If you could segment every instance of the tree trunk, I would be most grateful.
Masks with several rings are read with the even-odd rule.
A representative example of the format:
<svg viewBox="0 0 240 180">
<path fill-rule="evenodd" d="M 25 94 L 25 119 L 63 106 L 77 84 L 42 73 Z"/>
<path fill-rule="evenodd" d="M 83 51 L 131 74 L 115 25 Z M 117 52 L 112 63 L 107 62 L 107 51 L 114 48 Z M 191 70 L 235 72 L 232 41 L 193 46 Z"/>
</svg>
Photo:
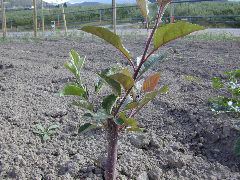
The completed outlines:
<svg viewBox="0 0 240 180">
<path fill-rule="evenodd" d="M 116 123 L 111 119 L 108 119 L 107 135 L 108 145 L 107 154 L 108 152 L 107 159 L 105 170 L 105 179 L 108 180 L 115 180 L 116 178 L 116 174 L 117 158 L 118 140 L 118 127 Z"/>
</svg>

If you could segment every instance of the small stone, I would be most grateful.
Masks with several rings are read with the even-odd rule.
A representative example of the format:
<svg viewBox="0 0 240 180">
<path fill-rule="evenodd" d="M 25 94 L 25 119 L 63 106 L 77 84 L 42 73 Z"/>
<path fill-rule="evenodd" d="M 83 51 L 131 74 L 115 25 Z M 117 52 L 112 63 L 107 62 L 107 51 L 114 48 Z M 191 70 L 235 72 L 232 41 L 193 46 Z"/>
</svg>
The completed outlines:
<svg viewBox="0 0 240 180">
<path fill-rule="evenodd" d="M 153 148 L 156 148 L 157 149 L 163 146 L 163 142 L 162 139 L 158 139 L 155 134 L 151 134 L 150 146 Z"/>
<path fill-rule="evenodd" d="M 200 148 L 204 146 L 202 143 L 199 143 L 196 145 Z"/>
<path fill-rule="evenodd" d="M 204 143 L 204 138 L 202 137 L 199 138 L 200 143 Z"/>
<path fill-rule="evenodd" d="M 68 169 L 69 174 L 74 175 L 76 175 L 77 174 L 79 169 L 79 165 L 75 162 L 72 162 L 68 164 L 69 171 Z"/>
<path fill-rule="evenodd" d="M 6 89 L 1 83 L 0 86 L 0 91 L 6 91 Z"/>
<path fill-rule="evenodd" d="M 130 135 L 130 140 L 131 144 L 137 148 L 142 149 L 147 149 L 149 147 L 150 141 L 145 135 L 132 135 L 131 137 Z"/>
<path fill-rule="evenodd" d="M 124 180 L 128 180 L 128 178 L 124 175 L 119 175 L 119 179 Z"/>
<path fill-rule="evenodd" d="M 95 170 L 95 166 L 91 166 L 87 167 L 87 172 L 93 172 Z"/>
<path fill-rule="evenodd" d="M 76 175 L 79 169 L 79 167 L 77 163 L 75 162 L 70 161 L 60 166 L 59 171 L 58 170 L 59 175 L 64 175 L 68 173 L 71 175 Z"/>
<path fill-rule="evenodd" d="M 15 169 L 13 169 L 7 173 L 8 177 L 10 178 L 17 179 L 18 176 Z"/>
<path fill-rule="evenodd" d="M 18 155 L 13 159 L 16 164 L 20 166 L 24 166 L 26 163 L 22 156 L 20 155 Z"/>
<path fill-rule="evenodd" d="M 105 169 L 107 160 L 106 156 L 102 155 L 104 156 L 99 156 L 97 161 L 97 165 L 102 168 Z"/>
<path fill-rule="evenodd" d="M 55 178 L 56 177 L 52 174 L 47 174 L 44 179 L 47 180 L 54 180 Z"/>
<path fill-rule="evenodd" d="M 6 65 L 5 68 L 6 69 L 14 68 L 13 64 L 8 64 L 10 65 Z"/>
<path fill-rule="evenodd" d="M 149 180 L 148 174 L 145 170 L 145 172 L 143 172 L 135 179 L 138 180 Z"/>
<path fill-rule="evenodd" d="M 54 118 L 60 118 L 67 115 L 68 113 L 68 111 L 64 109 L 57 109 L 47 112 L 44 113 L 46 116 Z"/>
<path fill-rule="evenodd" d="M 69 148 L 68 151 L 69 156 L 75 156 L 73 155 L 77 154 L 77 150 L 72 148 Z"/>
<path fill-rule="evenodd" d="M 3 169 L 3 164 L 0 160 L 0 175 L 2 173 Z"/>
<path fill-rule="evenodd" d="M 181 167 L 185 166 L 185 162 L 184 161 L 181 157 L 174 153 L 173 153 L 169 155 L 168 156 L 167 158 L 169 166 L 176 168 L 183 168 Z"/>
<path fill-rule="evenodd" d="M 59 69 L 59 66 L 53 66 L 54 69 Z"/>
<path fill-rule="evenodd" d="M 177 150 L 181 149 L 181 144 L 178 142 L 175 142 L 169 146 L 174 150 L 172 151 L 179 151 Z"/>
<path fill-rule="evenodd" d="M 98 168 L 95 168 L 94 171 L 95 174 L 102 174 L 103 173 L 102 169 Z"/>
<path fill-rule="evenodd" d="M 161 180 L 162 172 L 163 174 L 162 169 L 158 168 L 156 168 L 154 169 L 148 173 L 149 180 Z"/>
<path fill-rule="evenodd" d="M 222 136 L 225 138 L 230 136 L 231 132 L 231 130 L 229 126 L 223 126 L 222 132 Z"/>
<path fill-rule="evenodd" d="M 78 153 L 76 154 L 72 157 L 72 159 L 73 161 L 78 162 L 84 160 L 84 156 L 83 156 Z"/>
</svg>

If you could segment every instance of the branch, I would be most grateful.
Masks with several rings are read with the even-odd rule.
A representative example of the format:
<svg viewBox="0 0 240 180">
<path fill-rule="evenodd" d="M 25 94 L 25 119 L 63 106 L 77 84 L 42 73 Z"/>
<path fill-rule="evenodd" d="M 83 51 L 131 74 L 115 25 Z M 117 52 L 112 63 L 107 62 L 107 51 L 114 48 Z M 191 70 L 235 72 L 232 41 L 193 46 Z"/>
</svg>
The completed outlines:
<svg viewBox="0 0 240 180">
<path fill-rule="evenodd" d="M 139 65 L 137 69 L 135 70 L 134 71 L 133 79 L 136 80 L 137 78 L 137 76 L 141 68 L 145 61 L 145 58 L 151 42 L 154 34 L 159 24 L 160 19 L 161 20 L 164 10 L 164 6 L 160 6 L 156 19 L 155 25 L 153 29 L 152 30 L 150 37 L 149 37 L 147 42 L 146 45 L 144 52 Z M 114 118 L 117 115 L 121 107 L 125 101 L 127 97 L 131 91 L 133 87 L 131 87 L 126 93 L 122 100 L 121 99 L 120 103 L 114 113 Z"/>
<path fill-rule="evenodd" d="M 136 80 L 138 74 L 141 68 L 145 61 L 145 58 L 151 42 L 154 34 L 156 30 L 157 26 L 158 27 L 160 19 L 161 19 L 163 12 L 164 9 L 163 6 L 160 6 L 157 16 L 156 21 L 149 38 L 148 37 L 148 41 L 147 41 L 145 49 L 139 65 L 133 76 L 134 80 Z"/>
</svg>

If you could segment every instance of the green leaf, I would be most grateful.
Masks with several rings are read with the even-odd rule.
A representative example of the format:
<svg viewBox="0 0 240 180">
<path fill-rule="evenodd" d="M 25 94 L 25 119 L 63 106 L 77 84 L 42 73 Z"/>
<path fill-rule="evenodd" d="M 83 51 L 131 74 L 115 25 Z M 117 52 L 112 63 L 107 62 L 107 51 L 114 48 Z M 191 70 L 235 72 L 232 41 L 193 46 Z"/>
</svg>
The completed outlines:
<svg viewBox="0 0 240 180">
<path fill-rule="evenodd" d="M 128 104 L 127 104 L 125 108 L 125 110 L 128 110 L 136 108 L 138 106 L 138 102 L 132 102 Z"/>
<path fill-rule="evenodd" d="M 228 75 L 230 80 L 236 79 L 240 78 L 240 69 L 236 69 L 238 70 L 234 70 L 229 72 L 225 72 L 226 75 Z"/>
<path fill-rule="evenodd" d="M 129 61 L 131 61 L 131 57 L 128 50 L 122 45 L 120 37 L 114 33 L 113 33 L 107 29 L 102 27 L 86 26 L 80 29 L 86 32 L 90 33 L 99 37 L 103 39 L 115 47 L 126 56 Z"/>
<path fill-rule="evenodd" d="M 162 46 L 163 45 L 167 43 L 180 37 L 186 36 L 187 35 L 195 31 L 201 30 L 205 29 L 201 26 L 182 21 L 179 21 L 179 22 L 168 24 L 158 28 L 155 33 L 153 43 L 154 41 L 154 49 L 156 50 Z"/>
<path fill-rule="evenodd" d="M 165 94 L 169 92 L 169 87 L 166 85 L 165 85 L 157 91 L 161 94 Z"/>
<path fill-rule="evenodd" d="M 74 50 L 71 50 L 70 52 L 70 56 L 72 60 L 73 64 L 74 65 L 75 65 L 78 70 L 82 68 L 84 64 L 85 60 L 85 58 L 81 58 L 79 54 Z"/>
<path fill-rule="evenodd" d="M 141 12 L 144 18 L 147 18 L 149 13 L 148 4 L 149 3 L 148 0 L 137 0 L 137 4 L 140 9 Z"/>
<path fill-rule="evenodd" d="M 45 130 L 45 129 L 41 124 L 37 124 L 36 127 L 36 129 L 40 130 L 42 132 L 46 131 Z"/>
<path fill-rule="evenodd" d="M 220 112 L 234 112 L 239 113 L 240 111 L 240 100 L 234 98 L 230 98 L 221 96 L 217 96 L 219 97 L 209 99 L 210 104 L 211 108 L 211 110 L 219 113 Z M 231 102 L 231 105 L 228 104 Z"/>
<path fill-rule="evenodd" d="M 115 122 L 116 124 L 122 126 L 120 125 L 124 125 L 124 120 L 120 118 L 116 118 L 118 119 L 115 119 Z"/>
<path fill-rule="evenodd" d="M 78 132 L 79 133 L 84 133 L 93 129 L 97 128 L 97 126 L 93 124 L 89 123 L 85 123 L 85 124 L 79 127 Z"/>
<path fill-rule="evenodd" d="M 54 130 L 58 128 L 59 128 L 59 126 L 55 124 L 56 125 L 52 125 L 48 127 L 48 132 L 50 130 Z"/>
<path fill-rule="evenodd" d="M 139 73 L 139 77 L 141 76 L 146 72 L 152 67 L 153 67 L 153 65 L 160 61 L 163 61 L 166 57 L 166 55 L 161 53 L 157 54 L 155 54 L 150 56 L 148 59 L 143 65 Z"/>
<path fill-rule="evenodd" d="M 111 114 L 113 106 L 114 106 L 117 100 L 118 96 L 117 96 L 113 94 L 110 95 L 106 96 L 108 97 L 105 97 L 102 103 L 103 110 L 104 108 L 108 114 Z"/>
<path fill-rule="evenodd" d="M 133 118 L 126 118 L 124 122 L 125 125 L 129 127 L 134 128 L 138 127 L 138 125 L 137 121 Z"/>
<path fill-rule="evenodd" d="M 109 86 L 110 84 L 110 86 L 115 94 L 119 95 L 120 97 L 121 93 L 121 86 L 118 82 L 111 78 L 103 74 L 98 74 Z"/>
<path fill-rule="evenodd" d="M 159 93 L 159 91 L 152 91 L 154 92 L 147 93 L 144 97 L 139 103 L 139 105 L 137 111 L 141 109 L 141 108 L 147 104 L 156 97 Z"/>
<path fill-rule="evenodd" d="M 130 132 L 143 132 L 144 128 L 134 127 L 130 127 L 132 128 L 127 128 L 127 131 Z"/>
<path fill-rule="evenodd" d="M 121 71 L 121 73 L 127 76 L 132 77 L 133 75 L 133 73 L 132 75 L 128 68 L 122 68 Z"/>
<path fill-rule="evenodd" d="M 133 118 L 127 118 L 125 113 L 124 112 L 120 112 L 118 116 L 118 122 L 125 122 L 121 125 L 123 125 L 127 127 L 133 128 L 137 128 L 138 126 L 138 125 L 137 121 Z"/>
<path fill-rule="evenodd" d="M 68 69 L 71 73 L 73 73 L 75 77 L 79 80 L 80 76 L 80 70 L 83 66 L 85 61 L 85 58 L 81 58 L 78 53 L 74 50 L 71 50 L 70 53 L 71 60 L 70 62 L 66 62 L 64 65 L 64 67 Z"/>
<path fill-rule="evenodd" d="M 96 113 L 89 111 L 88 112 L 84 114 L 84 116 L 92 119 L 96 121 L 101 121 L 99 122 L 103 121 L 108 120 L 106 119 L 111 118 L 114 116 L 107 114 L 107 113 L 105 109 L 101 109 L 96 112 Z"/>
<path fill-rule="evenodd" d="M 234 147 L 234 151 L 237 156 L 240 156 L 240 138 L 238 138 L 236 142 Z"/>
<path fill-rule="evenodd" d="M 84 89 L 77 84 L 75 82 L 74 84 L 70 84 L 66 85 L 62 91 L 60 92 L 60 96 L 65 96 L 70 95 L 83 97 L 85 93 L 86 93 Z"/>
<path fill-rule="evenodd" d="M 64 67 L 70 71 L 75 77 L 79 78 L 80 75 L 78 71 L 75 66 L 71 63 L 70 62 L 66 62 L 65 64 L 64 62 Z"/>
<path fill-rule="evenodd" d="M 129 76 L 123 73 L 117 73 L 108 77 L 112 78 L 110 79 L 113 79 L 118 82 L 123 86 L 126 91 L 133 87 L 134 85 L 134 78 L 133 80 L 132 76 Z"/>
<path fill-rule="evenodd" d="M 50 136 L 48 134 L 44 134 L 42 137 L 42 140 L 45 141 L 50 140 Z"/>
<path fill-rule="evenodd" d="M 99 79 L 97 83 L 95 85 L 95 92 L 98 93 L 99 93 L 99 92 L 103 86 L 104 82 L 102 79 Z"/>
<path fill-rule="evenodd" d="M 81 100 L 77 101 L 74 101 L 72 104 L 79 107 L 90 110 L 91 111 L 93 111 L 94 108 L 92 104 L 85 100 Z"/>
<path fill-rule="evenodd" d="M 218 89 L 222 88 L 224 85 L 221 80 L 221 79 L 217 77 L 213 77 L 215 78 L 212 78 L 212 84 L 213 88 Z"/>
</svg>

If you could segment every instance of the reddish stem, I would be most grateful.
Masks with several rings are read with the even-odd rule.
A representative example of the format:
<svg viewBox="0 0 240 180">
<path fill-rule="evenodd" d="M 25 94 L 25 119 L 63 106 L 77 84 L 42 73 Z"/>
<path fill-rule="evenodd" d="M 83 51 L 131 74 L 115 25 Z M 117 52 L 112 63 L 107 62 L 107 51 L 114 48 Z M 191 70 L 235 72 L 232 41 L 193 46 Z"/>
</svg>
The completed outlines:
<svg viewBox="0 0 240 180">
<path fill-rule="evenodd" d="M 158 27 L 159 21 L 161 19 L 162 9 L 163 11 L 163 6 L 160 6 L 157 16 L 156 21 L 149 38 L 148 37 L 148 41 L 147 41 L 145 49 L 139 65 L 133 76 L 134 80 L 136 80 L 138 74 L 141 68 L 145 61 L 145 58 L 149 48 L 151 42 L 157 27 Z"/>
<path fill-rule="evenodd" d="M 118 126 L 114 121 L 113 119 L 108 119 L 107 122 L 107 133 L 108 147 L 107 151 L 108 155 L 107 156 L 107 160 L 105 170 L 105 179 L 108 180 L 115 180 L 116 178 L 117 155 L 117 151 L 118 147 L 117 142 L 118 144 Z M 159 19 L 161 19 L 161 15 L 162 13 L 163 7 L 161 6 L 158 13 L 155 25 L 147 42 L 146 45 L 141 61 L 137 69 L 135 67 L 131 61 L 130 62 L 134 69 L 134 72 L 133 79 L 136 80 L 138 74 L 141 68 L 141 67 L 145 61 L 145 58 L 151 42 L 155 31 L 159 23 Z M 127 97 L 131 91 L 133 87 L 131 87 L 126 93 L 114 113 L 114 117 L 116 117 L 121 107 L 125 101 Z"/>
<path fill-rule="evenodd" d="M 115 180 L 116 178 L 116 174 L 117 158 L 118 140 L 118 125 L 112 120 L 114 119 L 108 119 L 107 137 L 108 141 L 108 145 L 107 154 L 108 152 L 105 172 L 105 179 L 108 180 Z"/>
</svg>

